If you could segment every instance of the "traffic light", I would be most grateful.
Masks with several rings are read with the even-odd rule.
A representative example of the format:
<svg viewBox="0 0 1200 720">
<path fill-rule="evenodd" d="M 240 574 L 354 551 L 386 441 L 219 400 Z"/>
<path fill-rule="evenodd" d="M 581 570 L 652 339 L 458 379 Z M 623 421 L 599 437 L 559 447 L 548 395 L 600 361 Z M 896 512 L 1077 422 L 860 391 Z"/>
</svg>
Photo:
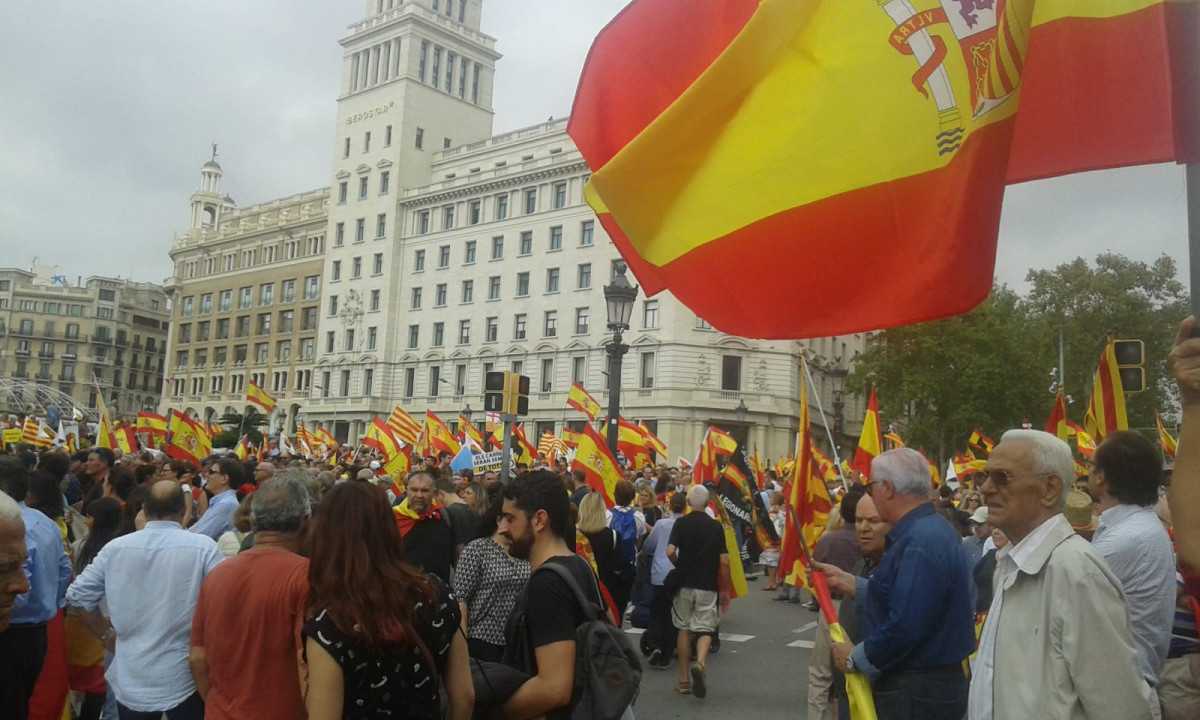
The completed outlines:
<svg viewBox="0 0 1200 720">
<path fill-rule="evenodd" d="M 484 408 L 486 412 L 506 412 L 505 403 L 506 377 L 508 373 L 501 371 L 486 372 L 484 388 L 485 392 L 484 401 Z"/>
<path fill-rule="evenodd" d="M 1146 389 L 1144 365 L 1144 342 L 1138 338 L 1128 340 L 1115 340 L 1113 348 L 1118 367 L 1118 371 L 1122 384 L 1125 393 L 1140 393 Z"/>
<path fill-rule="evenodd" d="M 529 401 L 530 377 L 523 375 L 516 375 L 515 389 L 514 414 L 521 416 L 526 416 L 529 412 Z"/>
</svg>

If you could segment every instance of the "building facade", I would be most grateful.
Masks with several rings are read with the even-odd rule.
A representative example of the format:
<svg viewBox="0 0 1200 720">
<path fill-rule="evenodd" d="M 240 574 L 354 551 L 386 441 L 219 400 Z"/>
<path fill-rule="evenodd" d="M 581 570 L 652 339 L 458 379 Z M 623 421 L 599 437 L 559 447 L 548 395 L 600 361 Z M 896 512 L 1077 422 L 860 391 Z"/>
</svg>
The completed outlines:
<svg viewBox="0 0 1200 720">
<path fill-rule="evenodd" d="M 175 272 L 165 283 L 171 299 L 172 328 L 166 354 L 167 377 L 159 410 L 178 409 L 208 422 L 228 412 L 244 412 L 247 384 L 255 382 L 278 400 L 271 427 L 292 427 L 296 413 L 311 387 L 324 268 L 324 246 L 330 191 L 322 189 L 241 208 L 219 189 L 223 171 L 215 159 L 202 167 L 200 189 L 192 195 L 190 229 L 175 240 L 171 252 Z"/>
<path fill-rule="evenodd" d="M 0 377 L 10 381 L 0 396 L 0 413 L 20 413 L 33 409 L 39 412 L 51 399 L 62 405 L 69 400 L 82 411 L 97 408 L 97 388 L 118 417 L 132 418 L 139 411 L 154 409 L 162 392 L 169 318 L 167 296 L 161 286 L 102 277 L 77 278 L 75 284 L 48 268 L 31 271 L 0 268 Z"/>
<path fill-rule="evenodd" d="M 397 402 L 416 416 L 430 408 L 452 424 L 462 412 L 481 422 L 483 376 L 489 370 L 515 370 L 532 377 L 530 433 L 580 426 L 585 417 L 565 406 L 567 391 L 578 380 L 607 407 L 607 329 L 603 288 L 615 273 L 620 256 L 582 197 L 590 173 L 561 119 L 494 135 L 491 103 L 496 54 L 494 40 L 480 31 L 481 0 L 368 0 L 365 17 L 341 41 L 344 53 L 325 226 L 313 215 L 309 237 L 320 232 L 328 239 L 322 256 L 305 257 L 319 275 L 320 299 L 310 384 L 292 385 L 288 412 L 310 425 L 325 425 L 339 440 L 357 442 L 375 415 L 387 415 Z M 823 424 L 834 425 L 835 406 L 841 409 L 842 445 L 852 444 L 862 423 L 863 399 L 843 397 L 835 385 L 866 347 L 867 335 L 797 341 L 754 341 L 719 333 L 666 292 L 650 299 L 640 294 L 625 342 L 630 346 L 622 368 L 622 414 L 646 422 L 677 456 L 692 460 L 707 425 L 716 424 L 773 458 L 793 451 L 799 411 L 800 351 L 806 351 L 817 392 L 810 394 L 817 441 L 828 449 Z M 216 226 L 227 227 L 229 212 L 215 187 L 193 212 L 193 235 L 209 214 Z M 195 278 L 180 275 L 181 249 L 177 243 L 175 296 L 199 296 Z M 176 301 L 170 364 L 177 375 L 178 335 L 186 321 Z M 188 382 L 181 389 L 190 407 L 209 400 Z"/>
</svg>

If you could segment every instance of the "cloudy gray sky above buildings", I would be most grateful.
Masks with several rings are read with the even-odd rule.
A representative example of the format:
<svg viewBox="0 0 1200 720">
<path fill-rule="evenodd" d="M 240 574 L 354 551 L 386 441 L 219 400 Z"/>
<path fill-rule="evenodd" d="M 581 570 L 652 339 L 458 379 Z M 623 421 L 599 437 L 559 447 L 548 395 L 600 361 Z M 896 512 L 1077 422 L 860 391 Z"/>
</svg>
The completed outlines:
<svg viewBox="0 0 1200 720">
<path fill-rule="evenodd" d="M 99 274 L 159 282 L 172 272 L 167 254 L 174 233 L 186 230 L 190 195 L 198 186 L 200 165 L 209 159 L 211 141 L 219 143 L 225 190 L 242 206 L 329 185 L 334 142 L 335 99 L 339 89 L 344 27 L 364 17 L 365 0 L 203 0 L 161 2 L 47 3 L 17 0 L 0 5 L 0 265 L 28 268 L 35 259 L 71 277 Z M 1011 187 L 1006 198 L 996 269 L 998 279 L 1021 288 L 1026 270 L 1110 251 L 1149 261 L 1164 253 L 1175 258 L 1186 276 L 1186 222 L 1183 172 L 1174 166 L 1153 166 L 1087 174 Z M 568 114 L 583 60 L 593 36 L 624 4 L 623 0 L 484 0 L 483 31 L 495 37 L 504 58 L 498 63 L 494 101 L 496 133 Z M 870 281 L 846 267 L 847 281 L 869 291 Z"/>
</svg>

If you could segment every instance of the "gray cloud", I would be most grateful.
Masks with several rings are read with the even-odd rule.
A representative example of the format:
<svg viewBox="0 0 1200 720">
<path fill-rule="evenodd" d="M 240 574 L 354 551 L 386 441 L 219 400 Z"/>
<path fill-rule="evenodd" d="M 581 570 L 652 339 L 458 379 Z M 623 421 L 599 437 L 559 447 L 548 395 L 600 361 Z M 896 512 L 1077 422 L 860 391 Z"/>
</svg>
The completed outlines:
<svg viewBox="0 0 1200 720">
<path fill-rule="evenodd" d="M 36 256 L 70 276 L 104 273 L 160 282 L 171 270 L 167 252 L 173 234 L 186 228 L 189 194 L 194 190 L 211 141 L 219 142 L 227 192 L 244 205 L 328 185 L 341 54 L 337 41 L 362 14 L 364 2 L 286 2 L 282 0 L 173 0 L 169 2 L 41 3 L 19 0 L 0 6 L 0 138 L 4 139 L 0 194 L 0 264 L 25 268 Z M 1027 267 L 1044 267 L 1109 249 L 1147 261 L 1166 251 L 1186 267 L 1186 232 L 1182 172 L 1172 166 L 1095 173 L 1013 187 L 1006 198 L 996 276 L 1020 288 Z M 483 27 L 504 55 L 497 68 L 496 132 L 567 115 L 587 49 L 595 33 L 625 4 L 623 0 L 485 0 Z"/>
</svg>

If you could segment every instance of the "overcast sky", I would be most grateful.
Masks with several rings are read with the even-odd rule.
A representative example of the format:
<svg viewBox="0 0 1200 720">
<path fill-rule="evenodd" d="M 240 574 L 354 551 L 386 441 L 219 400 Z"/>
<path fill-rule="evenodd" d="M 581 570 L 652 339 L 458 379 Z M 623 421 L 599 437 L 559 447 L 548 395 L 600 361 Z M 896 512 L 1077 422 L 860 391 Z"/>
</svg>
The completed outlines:
<svg viewBox="0 0 1200 720">
<path fill-rule="evenodd" d="M 189 0 L 62 3 L 7 0 L 0 9 L 0 266 L 29 267 L 35 258 L 69 276 L 100 274 L 160 282 L 171 272 L 168 250 L 174 233 L 186 230 L 189 196 L 198 186 L 200 165 L 209 159 L 211 141 L 219 143 L 225 190 L 242 206 L 328 185 L 344 27 L 364 16 L 365 0 Z M 1172 165 L 1094 173 L 1012 187 L 1006 199 L 996 273 L 999 279 L 1022 288 L 1026 270 L 1112 250 L 1147 261 L 1165 252 L 1175 258 L 1186 277 L 1186 224 L 1183 172 Z M 568 114 L 585 53 L 596 32 L 624 5 L 623 0 L 484 0 L 483 31 L 495 37 L 503 58 L 496 69 L 496 133 Z"/>
</svg>

